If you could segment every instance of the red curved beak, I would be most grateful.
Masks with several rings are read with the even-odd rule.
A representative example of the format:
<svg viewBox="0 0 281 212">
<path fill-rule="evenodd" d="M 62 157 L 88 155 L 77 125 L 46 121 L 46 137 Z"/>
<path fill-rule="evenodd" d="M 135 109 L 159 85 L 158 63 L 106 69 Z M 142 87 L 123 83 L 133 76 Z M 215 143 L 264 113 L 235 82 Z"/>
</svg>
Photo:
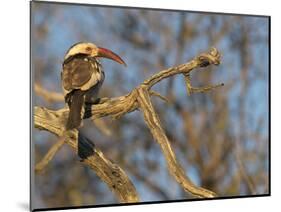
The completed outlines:
<svg viewBox="0 0 281 212">
<path fill-rule="evenodd" d="M 122 59 L 122 58 L 113 52 L 105 48 L 99 47 L 98 46 L 98 50 L 97 57 L 102 57 L 110 59 L 115 61 L 119 63 L 119 64 L 123 64 L 123 65 L 127 66 L 125 62 Z"/>
</svg>

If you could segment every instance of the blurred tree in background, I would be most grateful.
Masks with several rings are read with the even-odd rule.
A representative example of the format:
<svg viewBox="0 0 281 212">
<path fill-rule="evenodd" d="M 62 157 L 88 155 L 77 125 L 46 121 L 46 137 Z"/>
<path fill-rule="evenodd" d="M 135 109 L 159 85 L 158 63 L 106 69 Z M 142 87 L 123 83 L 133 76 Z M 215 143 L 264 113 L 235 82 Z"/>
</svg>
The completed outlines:
<svg viewBox="0 0 281 212">
<path fill-rule="evenodd" d="M 223 55 L 221 65 L 213 70 L 206 71 L 202 70 L 192 74 L 192 81 L 198 86 L 224 82 L 225 86 L 209 93 L 186 95 L 183 77 L 173 77 L 156 85 L 155 90 L 168 98 L 170 103 L 165 103 L 156 98 L 153 102 L 159 115 L 163 126 L 186 173 L 196 184 L 214 191 L 221 196 L 238 196 L 268 193 L 269 170 L 269 118 L 268 85 L 269 69 L 268 40 L 269 20 L 265 17 L 226 15 L 203 13 L 129 9 L 58 4 L 33 3 L 32 8 L 32 66 L 35 85 L 53 92 L 61 93 L 60 74 L 64 54 L 71 45 L 79 41 L 88 41 L 110 49 L 119 54 L 129 66 L 125 69 L 107 60 L 102 61 L 106 77 L 100 95 L 102 97 L 113 97 L 127 93 L 149 76 L 163 69 L 186 62 L 201 52 L 215 45 Z M 192 198 L 170 177 L 162 154 L 138 112 L 134 112 L 114 121 L 108 118 L 103 119 L 106 126 L 102 132 L 91 121 L 85 120 L 83 130 L 108 157 L 124 169 L 136 187 L 142 202 Z M 48 166 L 44 173 L 35 175 L 35 207 L 58 207 L 116 203 L 118 202 L 104 183 L 87 167 L 83 165 L 69 147 L 64 146 Z M 34 130 L 33 142 L 35 162 L 39 161 L 57 140 L 55 136 L 47 132 Z M 64 101 L 48 99 L 34 93 L 34 104 L 56 109 L 64 106 Z"/>
</svg>

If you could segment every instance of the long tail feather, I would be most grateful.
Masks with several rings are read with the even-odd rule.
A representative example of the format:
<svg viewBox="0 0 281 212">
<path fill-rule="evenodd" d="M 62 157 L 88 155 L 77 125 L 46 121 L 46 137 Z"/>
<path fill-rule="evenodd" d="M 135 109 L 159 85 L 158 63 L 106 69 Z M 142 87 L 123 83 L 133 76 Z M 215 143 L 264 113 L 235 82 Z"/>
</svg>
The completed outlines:
<svg viewBox="0 0 281 212">
<path fill-rule="evenodd" d="M 70 110 L 68 118 L 66 125 L 66 129 L 69 130 L 80 127 L 84 114 L 84 100 L 85 102 L 84 96 L 85 92 L 80 90 L 74 90 L 71 94 L 71 98 L 69 98 L 69 102 L 68 102 L 70 109 Z"/>
<path fill-rule="evenodd" d="M 79 135 L 78 133 L 78 155 L 82 160 L 80 161 L 82 161 L 90 156 L 94 154 L 94 150 L 95 146 L 93 142 L 86 137 L 82 135 L 83 134 L 79 131 L 78 130 Z"/>
</svg>

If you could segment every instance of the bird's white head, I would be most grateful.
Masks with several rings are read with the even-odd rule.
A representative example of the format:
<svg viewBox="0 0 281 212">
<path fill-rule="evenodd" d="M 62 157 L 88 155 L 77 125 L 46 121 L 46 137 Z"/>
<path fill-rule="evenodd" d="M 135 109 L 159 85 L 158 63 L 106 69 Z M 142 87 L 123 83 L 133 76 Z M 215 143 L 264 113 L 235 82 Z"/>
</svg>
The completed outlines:
<svg viewBox="0 0 281 212">
<path fill-rule="evenodd" d="M 87 42 L 80 42 L 71 46 L 68 50 L 65 55 L 64 60 L 65 61 L 71 57 L 77 55 L 83 54 L 92 57 L 101 57 L 110 59 L 115 61 L 126 66 L 126 64 L 122 59 L 122 58 L 115 53 L 105 48 L 99 47 L 98 48 L 95 44 Z"/>
</svg>

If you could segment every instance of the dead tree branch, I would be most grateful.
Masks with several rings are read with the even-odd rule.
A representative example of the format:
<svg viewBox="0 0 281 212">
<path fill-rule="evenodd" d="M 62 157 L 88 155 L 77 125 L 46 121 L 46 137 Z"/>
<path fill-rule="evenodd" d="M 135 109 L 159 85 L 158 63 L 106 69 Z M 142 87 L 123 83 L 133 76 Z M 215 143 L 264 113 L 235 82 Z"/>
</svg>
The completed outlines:
<svg viewBox="0 0 281 212">
<path fill-rule="evenodd" d="M 34 83 L 34 91 L 45 100 L 48 102 L 60 102 L 64 101 L 64 97 L 63 94 L 55 92 L 49 91 L 47 90 L 37 83 Z"/>
<path fill-rule="evenodd" d="M 107 184 L 110 189 L 114 192 L 121 202 L 137 202 L 139 199 L 136 191 L 134 186 L 125 173 L 119 166 L 108 160 L 98 148 L 95 148 L 94 155 L 85 159 L 83 163 L 84 163 L 94 170 L 97 175 Z M 42 130 L 46 130 L 60 137 L 64 137 L 65 143 L 69 145 L 76 153 L 77 151 L 78 130 L 65 131 L 64 125 L 66 120 L 49 111 L 45 108 L 35 107 L 34 114 L 34 120 L 35 128 Z"/>
<path fill-rule="evenodd" d="M 52 146 L 41 161 L 36 164 L 35 169 L 36 172 L 39 173 L 44 170 L 44 169 L 53 158 L 58 151 L 60 150 L 64 143 L 64 139 L 62 138 Z"/>
<path fill-rule="evenodd" d="M 193 195 L 202 198 L 211 198 L 217 195 L 213 192 L 197 186 L 192 183 L 179 163 L 167 137 L 163 129 L 159 118 L 151 102 L 151 96 L 153 95 L 161 98 L 161 95 L 150 90 L 154 85 L 167 78 L 180 74 L 184 76 L 186 80 L 189 80 L 191 71 L 197 68 L 205 67 L 213 64 L 217 66 L 220 62 L 220 54 L 214 47 L 209 52 L 201 54 L 189 62 L 184 64 L 161 71 L 153 75 L 129 93 L 120 97 L 112 98 L 103 98 L 97 103 L 86 108 L 85 118 L 97 119 L 102 117 L 109 116 L 115 119 L 133 111 L 140 109 L 143 114 L 145 122 L 150 130 L 153 137 L 160 146 L 166 160 L 169 172 L 182 187 L 185 191 L 189 192 Z M 99 149 L 95 149 L 95 154 L 83 162 L 95 171 L 97 175 L 101 178 L 115 194 L 121 202 L 135 202 L 139 201 L 138 195 L 134 186 L 122 169 L 108 160 Z M 70 110 L 66 107 L 56 111 L 41 107 L 35 106 L 34 113 L 34 120 L 35 128 L 48 131 L 59 136 L 66 136 L 65 141 L 70 146 L 77 152 L 77 130 L 65 131 L 65 124 Z M 190 93 L 198 91 L 205 92 L 216 88 L 223 85 L 208 86 L 201 88 L 193 88 L 189 81 L 187 81 L 187 88 Z"/>
<path fill-rule="evenodd" d="M 146 89 L 139 89 L 139 93 L 138 102 L 140 103 L 140 107 L 143 113 L 145 121 L 153 136 L 160 146 L 163 153 L 165 157 L 170 173 L 183 188 L 187 191 L 191 193 L 195 196 L 202 197 L 200 198 L 208 197 L 208 198 L 216 196 L 214 192 L 208 190 L 200 187 L 195 186 L 191 181 L 185 174 L 180 164 L 177 162 L 175 154 L 173 151 L 169 141 L 162 127 L 161 126 L 159 118 L 152 105 L 149 94 Z"/>
</svg>

